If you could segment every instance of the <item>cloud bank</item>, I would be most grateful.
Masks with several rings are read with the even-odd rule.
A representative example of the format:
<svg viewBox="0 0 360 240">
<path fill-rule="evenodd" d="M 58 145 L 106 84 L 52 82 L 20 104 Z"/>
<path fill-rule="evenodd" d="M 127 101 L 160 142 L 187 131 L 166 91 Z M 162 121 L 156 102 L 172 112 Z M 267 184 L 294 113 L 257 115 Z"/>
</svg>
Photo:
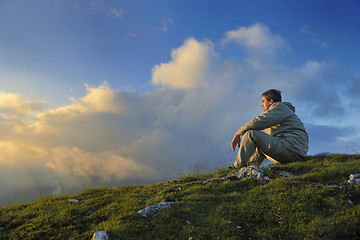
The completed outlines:
<svg viewBox="0 0 360 240">
<path fill-rule="evenodd" d="M 234 133 L 242 124 L 261 113 L 260 94 L 269 88 L 277 88 L 283 91 L 285 101 L 292 101 L 310 133 L 310 154 L 325 150 L 323 141 L 331 141 L 332 150 L 358 139 L 358 125 L 344 121 L 350 114 L 347 107 L 356 103 L 354 96 L 357 91 L 359 76 L 353 77 L 352 85 L 344 86 L 338 74 L 342 72 L 341 65 L 335 61 L 318 61 L 310 60 L 298 66 L 288 67 L 280 53 L 290 49 L 289 44 L 280 36 L 273 33 L 261 23 L 247 27 L 243 27 L 227 32 L 219 43 L 191 38 L 186 39 L 183 44 L 171 52 L 171 61 L 153 66 L 151 79 L 154 89 L 145 93 L 112 89 L 107 83 L 97 86 L 84 85 L 87 91 L 83 97 L 71 98 L 72 104 L 54 107 L 45 101 L 14 93 L 0 92 L 0 126 L 2 133 L 0 140 L 0 178 L 1 204 L 31 200 L 44 195 L 78 191 L 88 186 L 134 184 L 165 180 L 196 170 L 208 170 L 218 166 L 229 166 L 237 153 L 231 152 L 230 142 Z M 237 54 L 244 56 L 241 60 L 222 59 L 220 49 L 232 47 Z M 352 129 L 353 135 L 349 139 L 348 130 Z"/>
</svg>

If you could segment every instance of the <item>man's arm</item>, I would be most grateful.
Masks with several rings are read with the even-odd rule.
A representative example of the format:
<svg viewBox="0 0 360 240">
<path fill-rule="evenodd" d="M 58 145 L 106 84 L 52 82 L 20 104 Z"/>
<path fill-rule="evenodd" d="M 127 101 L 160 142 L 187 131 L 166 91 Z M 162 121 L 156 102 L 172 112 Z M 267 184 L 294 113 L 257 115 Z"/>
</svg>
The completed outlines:
<svg viewBox="0 0 360 240">
<path fill-rule="evenodd" d="M 263 130 L 267 128 L 271 127 L 283 121 L 289 115 L 283 110 L 284 106 L 280 106 L 276 103 L 270 107 L 270 109 L 259 116 L 254 118 L 245 124 L 239 129 L 237 133 L 241 135 L 243 135 L 246 131 L 251 130 Z M 287 106 L 284 107 L 288 108 Z"/>
</svg>

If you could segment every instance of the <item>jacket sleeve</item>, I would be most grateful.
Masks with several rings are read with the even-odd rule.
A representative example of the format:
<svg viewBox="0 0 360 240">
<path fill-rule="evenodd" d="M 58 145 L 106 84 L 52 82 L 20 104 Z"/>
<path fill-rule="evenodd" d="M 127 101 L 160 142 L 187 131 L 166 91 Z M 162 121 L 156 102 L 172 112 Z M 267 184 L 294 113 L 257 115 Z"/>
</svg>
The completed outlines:
<svg viewBox="0 0 360 240">
<path fill-rule="evenodd" d="M 287 111 L 282 108 L 281 106 L 277 105 L 272 108 L 269 109 L 259 116 L 254 118 L 242 126 L 238 131 L 239 134 L 242 135 L 247 131 L 250 130 L 263 130 L 267 128 L 271 127 L 280 123 L 288 116 Z"/>
</svg>

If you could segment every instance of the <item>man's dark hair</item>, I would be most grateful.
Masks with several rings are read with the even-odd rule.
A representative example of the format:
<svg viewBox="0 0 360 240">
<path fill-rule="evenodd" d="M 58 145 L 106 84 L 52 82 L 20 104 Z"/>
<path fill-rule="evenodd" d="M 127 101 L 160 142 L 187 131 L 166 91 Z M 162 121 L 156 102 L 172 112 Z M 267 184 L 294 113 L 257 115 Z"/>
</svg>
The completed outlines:
<svg viewBox="0 0 360 240">
<path fill-rule="evenodd" d="M 272 99 L 275 102 L 281 102 L 282 100 L 281 95 L 281 91 L 275 89 L 271 89 L 266 91 L 261 95 L 264 97 L 269 101 Z"/>
</svg>

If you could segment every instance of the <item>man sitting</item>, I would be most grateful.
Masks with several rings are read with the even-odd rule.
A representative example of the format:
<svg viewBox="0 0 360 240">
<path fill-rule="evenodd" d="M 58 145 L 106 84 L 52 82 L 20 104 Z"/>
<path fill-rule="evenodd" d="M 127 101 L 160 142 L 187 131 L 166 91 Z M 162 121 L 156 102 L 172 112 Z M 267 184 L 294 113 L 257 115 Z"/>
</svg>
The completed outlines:
<svg viewBox="0 0 360 240">
<path fill-rule="evenodd" d="M 237 145 L 240 147 L 235 161 L 231 168 L 239 168 L 251 165 L 260 165 L 264 158 L 279 163 L 287 163 L 296 161 L 305 158 L 308 148 L 308 135 L 303 124 L 299 118 L 295 113 L 295 108 L 291 103 L 285 102 L 281 102 L 281 92 L 275 89 L 270 89 L 262 94 L 262 105 L 264 112 L 260 116 L 256 117 L 245 124 L 236 132 L 231 144 L 233 151 L 235 151 Z"/>
</svg>

